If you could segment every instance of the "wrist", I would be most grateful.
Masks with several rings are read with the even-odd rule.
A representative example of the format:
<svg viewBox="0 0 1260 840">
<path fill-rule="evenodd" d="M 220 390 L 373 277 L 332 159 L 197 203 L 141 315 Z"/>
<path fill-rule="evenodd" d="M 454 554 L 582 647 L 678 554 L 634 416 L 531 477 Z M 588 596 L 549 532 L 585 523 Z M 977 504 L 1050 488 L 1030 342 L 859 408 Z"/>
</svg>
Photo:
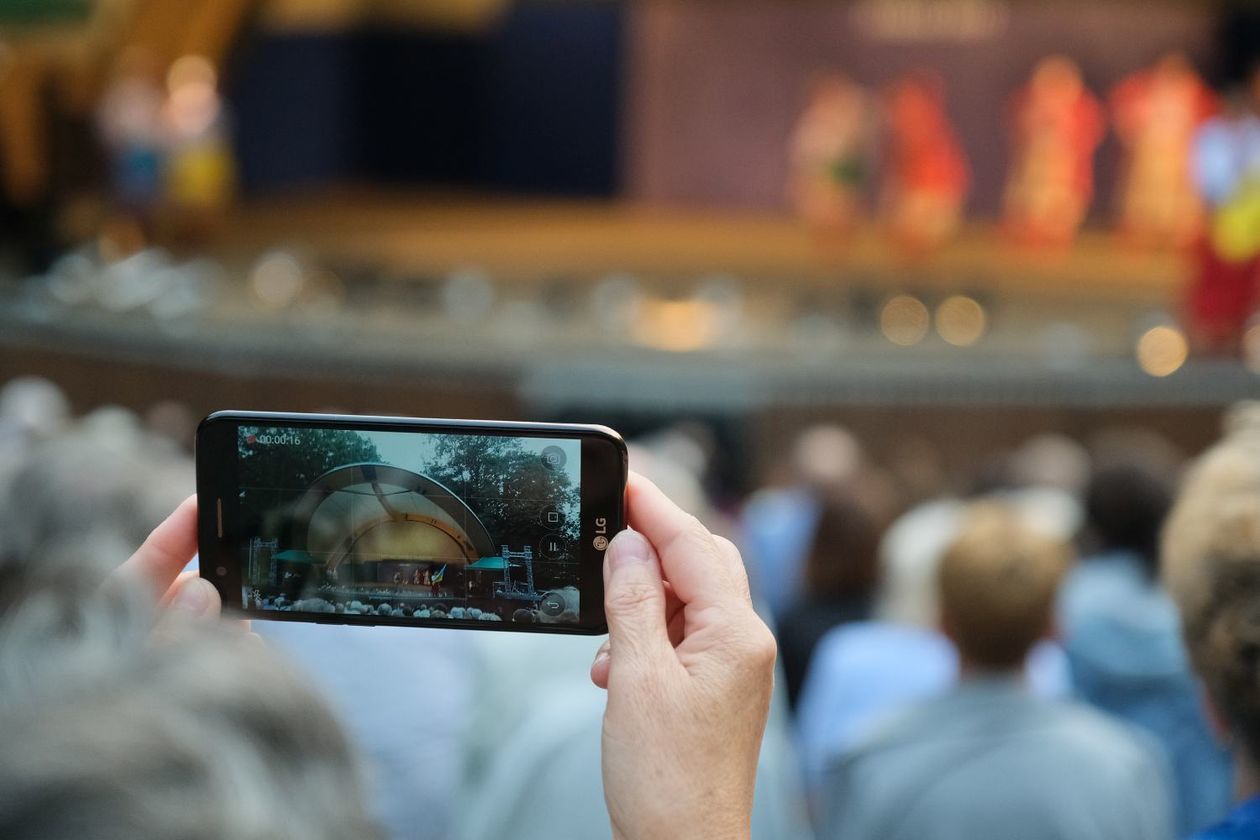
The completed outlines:
<svg viewBox="0 0 1260 840">
<path fill-rule="evenodd" d="M 751 840 L 751 815 L 738 816 L 731 815 L 724 818 L 709 817 L 702 819 L 679 817 L 659 820 L 660 825 L 640 825 L 628 828 L 612 825 L 612 840 L 657 840 L 662 837 L 668 837 L 674 840 Z"/>
</svg>

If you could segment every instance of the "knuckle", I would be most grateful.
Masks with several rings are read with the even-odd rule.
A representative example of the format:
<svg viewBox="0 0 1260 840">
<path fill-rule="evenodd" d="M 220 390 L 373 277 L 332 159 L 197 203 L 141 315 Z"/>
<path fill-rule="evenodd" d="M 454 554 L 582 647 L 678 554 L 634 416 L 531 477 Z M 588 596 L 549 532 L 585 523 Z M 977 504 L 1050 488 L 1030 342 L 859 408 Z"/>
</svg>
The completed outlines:
<svg viewBox="0 0 1260 840">
<path fill-rule="evenodd" d="M 733 585 L 744 601 L 751 603 L 751 593 L 747 570 L 738 546 L 732 541 L 724 536 L 714 535 L 713 540 L 719 554 L 725 556 L 729 562 L 731 570 L 730 574 Z"/>
<path fill-rule="evenodd" d="M 773 634 L 759 617 L 749 610 L 748 615 L 741 620 L 742 628 L 740 635 L 739 653 L 741 658 L 748 666 L 759 670 L 772 667 L 777 658 L 777 643 Z"/>
<path fill-rule="evenodd" d="M 699 558 L 711 563 L 719 559 L 719 548 L 714 536 L 695 514 L 686 513 L 684 522 L 674 535 L 660 548 L 662 554 L 674 554 Z"/>
<path fill-rule="evenodd" d="M 695 514 L 689 512 L 685 514 L 684 530 L 688 533 L 695 536 L 708 538 L 712 536 L 710 532 Z"/>
<path fill-rule="evenodd" d="M 725 536 L 715 535 L 713 538 L 719 550 L 733 557 L 741 557 L 740 551 L 734 542 Z"/>
<path fill-rule="evenodd" d="M 772 632 L 758 619 L 759 628 L 755 634 L 755 638 L 752 646 L 753 650 L 752 655 L 757 664 L 765 666 L 773 666 L 777 658 L 777 642 Z"/>
<path fill-rule="evenodd" d="M 686 543 L 695 547 L 713 551 L 715 546 L 715 537 L 700 519 L 692 513 L 687 513 L 686 521 L 680 535 Z"/>
<path fill-rule="evenodd" d="M 606 593 L 605 602 L 605 609 L 609 612 L 619 615 L 636 613 L 653 605 L 660 595 L 652 585 L 645 581 L 634 581 L 625 583 Z"/>
<path fill-rule="evenodd" d="M 777 643 L 773 634 L 761 619 L 751 609 L 741 610 L 736 613 L 729 615 L 724 623 L 725 629 L 722 635 L 726 643 L 722 645 L 725 652 L 724 656 L 730 664 L 738 668 L 759 671 L 768 671 L 772 669 L 777 657 Z"/>
</svg>

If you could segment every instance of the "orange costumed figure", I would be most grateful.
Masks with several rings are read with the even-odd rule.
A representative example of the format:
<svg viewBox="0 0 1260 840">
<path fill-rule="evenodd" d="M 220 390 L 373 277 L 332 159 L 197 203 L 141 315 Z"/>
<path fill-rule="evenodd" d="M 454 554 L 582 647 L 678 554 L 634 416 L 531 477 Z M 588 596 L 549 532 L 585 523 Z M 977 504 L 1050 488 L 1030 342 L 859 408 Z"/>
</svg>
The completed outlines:
<svg viewBox="0 0 1260 840">
<path fill-rule="evenodd" d="M 1205 208 L 1194 182 L 1191 159 L 1196 132 L 1219 108 L 1218 98 L 1203 82 L 1183 54 L 1169 54 L 1152 67 L 1129 76 L 1114 88 L 1109 99 L 1115 129 L 1125 153 L 1117 194 L 1117 221 L 1122 237 L 1136 245 L 1185 247 L 1194 244 L 1203 230 Z"/>
<path fill-rule="evenodd" d="M 1093 156 L 1105 132 L 1104 114 L 1098 100 L 1085 88 L 1078 66 L 1068 58 L 1054 55 L 1038 63 L 1028 84 L 1015 95 L 1012 110 L 1013 157 L 1004 192 L 1004 218 L 1008 231 L 1019 240 L 1030 244 L 1062 247 L 1070 244 L 1085 219 L 1093 194 Z"/>
<path fill-rule="evenodd" d="M 971 178 L 966 158 L 945 110 L 943 85 L 937 76 L 923 74 L 901 76 L 886 92 L 886 116 L 889 133 L 883 191 L 883 209 L 886 222 L 894 239 L 911 253 L 922 253 L 944 244 L 957 230 Z"/>
<path fill-rule="evenodd" d="M 812 84 L 808 103 L 794 129 L 791 140 L 788 197 L 796 212 L 815 234 L 825 237 L 843 237 L 849 233 L 862 215 L 863 196 L 869 175 L 873 136 L 872 104 L 866 91 L 843 74 L 831 73 L 820 77 Z"/>
</svg>

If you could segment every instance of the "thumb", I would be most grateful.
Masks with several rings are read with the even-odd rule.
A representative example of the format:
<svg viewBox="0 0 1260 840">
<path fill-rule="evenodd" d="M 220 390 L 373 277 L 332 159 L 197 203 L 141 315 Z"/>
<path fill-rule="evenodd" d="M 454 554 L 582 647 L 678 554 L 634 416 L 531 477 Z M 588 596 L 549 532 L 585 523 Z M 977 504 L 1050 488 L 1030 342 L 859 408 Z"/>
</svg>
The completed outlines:
<svg viewBox="0 0 1260 840">
<path fill-rule="evenodd" d="M 177 614 L 193 618 L 213 618 L 219 615 L 221 608 L 220 597 L 215 585 L 193 573 L 183 573 L 172 588 L 167 605 L 168 610 Z"/>
<path fill-rule="evenodd" d="M 667 631 L 665 597 L 659 559 L 655 551 L 642 534 L 631 530 L 623 530 L 613 539 L 605 553 L 605 611 L 609 629 L 610 669 L 617 670 L 630 666 L 649 663 L 671 648 Z"/>
</svg>

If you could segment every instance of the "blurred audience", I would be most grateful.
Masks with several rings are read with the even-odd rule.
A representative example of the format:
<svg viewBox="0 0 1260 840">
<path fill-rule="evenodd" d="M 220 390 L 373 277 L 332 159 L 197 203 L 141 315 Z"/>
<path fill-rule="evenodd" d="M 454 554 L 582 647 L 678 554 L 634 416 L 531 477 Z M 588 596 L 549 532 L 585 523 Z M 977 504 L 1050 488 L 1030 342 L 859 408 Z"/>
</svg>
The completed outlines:
<svg viewBox="0 0 1260 840">
<path fill-rule="evenodd" d="M 1166 763 L 1158 748 L 1143 736 L 1086 707 L 1035 698 L 1022 678 L 1023 666 L 1034 644 L 1052 633 L 1055 594 L 1071 560 L 1065 543 L 1040 533 L 1009 507 L 988 503 L 969 510 L 960 534 L 942 558 L 938 574 L 942 627 L 961 655 L 961 681 L 955 689 L 886 721 L 861 744 L 828 770 L 824 784 L 823 838 L 1073 838 L 1166 838 L 1172 836 Z"/>
<path fill-rule="evenodd" d="M 968 479 L 940 471 L 907 483 L 908 464 L 885 473 L 850 434 L 833 425 L 808 429 L 772 486 L 753 493 L 734 527 L 711 506 L 703 484 L 714 450 L 696 430 L 660 433 L 632 446 L 632 462 L 719 533 L 737 528 L 743 537 L 753 598 L 776 621 L 782 669 L 761 748 L 752 818 L 753 838 L 810 838 L 807 789 L 822 838 L 1087 838 L 1250 837 L 1260 832 L 1260 681 L 1255 671 L 1260 583 L 1260 406 L 1259 402 L 1232 410 L 1225 440 L 1195 463 L 1169 515 L 1178 459 L 1162 442 L 1132 430 L 1098 438 L 1094 459 L 1071 439 L 1044 435 L 984 463 L 973 499 L 948 495 Z M 142 416 L 109 406 L 75 419 L 62 392 L 44 380 L 23 377 L 0 388 L 0 724 L 15 748 L 0 752 L 0 836 L 256 837 L 275 827 L 266 804 L 333 788 L 348 792 L 287 820 L 280 836 L 432 838 L 611 836 L 601 789 L 599 742 L 606 698 L 587 675 L 595 640 L 427 631 L 421 645 L 404 629 L 257 623 L 271 655 L 233 633 L 194 633 L 177 622 L 168 632 L 175 645 L 136 646 L 154 627 L 153 607 L 100 582 L 193 487 L 190 411 L 175 401 L 154 406 Z M 241 807 L 230 814 L 210 808 L 202 790 L 237 791 Z M 257 743 L 277 745 L 285 766 L 256 761 Z M 302 686 L 303 670 L 326 692 L 332 712 Z M 926 441 L 916 441 L 916 460 L 944 463 Z M 1065 545 L 1079 534 L 1084 559 L 1073 568 Z M 897 517 L 900 498 L 916 504 Z"/>
<path fill-rule="evenodd" d="M 9 381 L 0 388 L 0 493 L 11 480 L 13 474 L 23 463 L 28 447 L 59 434 L 69 420 L 70 409 L 64 394 L 53 383 L 38 377 L 19 377 Z"/>
<path fill-rule="evenodd" d="M 1260 836 L 1260 584 L 1260 405 L 1254 403 L 1240 407 L 1229 420 L 1226 439 L 1202 456 L 1186 478 L 1165 529 L 1161 562 L 1161 574 L 1180 612 L 1184 635 L 1194 668 L 1204 683 L 1207 713 L 1222 742 L 1228 744 L 1233 757 L 1235 808 L 1221 823 L 1196 835 L 1196 840 L 1236 840 Z"/>
<path fill-rule="evenodd" d="M 1184 836 L 1219 819 L 1228 809 L 1231 783 L 1228 756 L 1214 740 L 1203 713 L 1197 681 L 1190 670 L 1176 609 L 1157 581 L 1159 533 L 1171 504 L 1171 481 L 1149 464 L 1130 459 L 1103 466 L 1094 473 L 1085 496 L 1092 551 L 1068 577 L 1059 600 L 1059 623 L 1077 695 L 1095 707 L 1141 727 L 1157 737 L 1168 754 L 1175 775 L 1178 836 Z"/>
<path fill-rule="evenodd" d="M 860 473 L 864 458 L 860 445 L 850 433 L 837 426 L 820 425 L 807 430 L 795 441 L 782 486 L 773 486 L 754 493 L 744 508 L 741 520 L 742 544 L 751 584 L 759 602 L 777 622 L 789 606 L 800 596 L 803 570 L 819 514 L 820 495 L 851 485 Z"/>
<path fill-rule="evenodd" d="M 469 665 L 475 648 L 463 631 L 440 629 L 427 630 L 419 640 L 413 629 L 402 627 L 346 627 L 279 621 L 259 621 L 252 624 L 262 639 L 304 672 L 332 706 L 361 754 L 372 810 L 389 837 L 399 840 L 437 840 L 454 836 L 460 814 L 454 805 L 467 771 L 467 748 L 471 719 L 478 704 Z"/>
<path fill-rule="evenodd" d="M 144 587 L 122 587 L 105 577 L 128 555 L 120 540 L 102 542 L 99 532 L 28 557 L 10 553 L 0 563 L 0 727 L 6 739 L 0 753 L 0 835 L 10 840 L 67 840 L 89 837 L 105 840 L 256 840 L 261 837 L 328 839 L 380 837 L 366 808 L 362 777 L 349 743 L 321 700 L 285 665 L 245 633 L 170 611 L 158 625 L 152 594 Z"/>
<path fill-rule="evenodd" d="M 817 799 L 824 768 L 839 756 L 854 748 L 874 725 L 911 704 L 947 692 L 959 676 L 958 652 L 940 632 L 939 591 L 936 582 L 940 560 L 962 525 L 967 507 L 964 501 L 946 496 L 923 502 L 897 519 L 884 536 L 880 549 L 880 578 L 874 620 L 847 624 L 829 631 L 816 646 L 797 704 L 797 737 L 807 785 Z M 1001 499 L 1025 520 L 1067 541 L 1075 534 L 1078 518 L 1075 500 L 1055 487 L 1011 487 L 1010 469 L 1003 463 L 982 486 L 984 497 Z M 1051 640 L 1037 642 L 1025 665 L 1029 686 L 1038 697 L 1062 697 L 1070 691 L 1067 663 L 1060 647 Z"/>
<path fill-rule="evenodd" d="M 878 577 L 878 554 L 882 528 L 881 517 L 851 492 L 835 492 L 822 505 L 805 565 L 803 578 L 804 592 L 780 620 L 778 626 L 779 654 L 785 676 L 788 701 L 795 708 L 806 671 L 818 641 L 833 627 L 850 622 L 867 620 L 871 616 Z"/>
<path fill-rule="evenodd" d="M 194 487 L 192 462 L 173 442 L 143 425 L 134 413 L 119 407 L 100 407 L 75 422 L 66 417 L 64 400 L 49 383 L 16 380 L 0 392 L 0 430 L 0 464 L 0 552 L 32 557 L 48 547 L 94 535 L 136 546 Z"/>
</svg>

